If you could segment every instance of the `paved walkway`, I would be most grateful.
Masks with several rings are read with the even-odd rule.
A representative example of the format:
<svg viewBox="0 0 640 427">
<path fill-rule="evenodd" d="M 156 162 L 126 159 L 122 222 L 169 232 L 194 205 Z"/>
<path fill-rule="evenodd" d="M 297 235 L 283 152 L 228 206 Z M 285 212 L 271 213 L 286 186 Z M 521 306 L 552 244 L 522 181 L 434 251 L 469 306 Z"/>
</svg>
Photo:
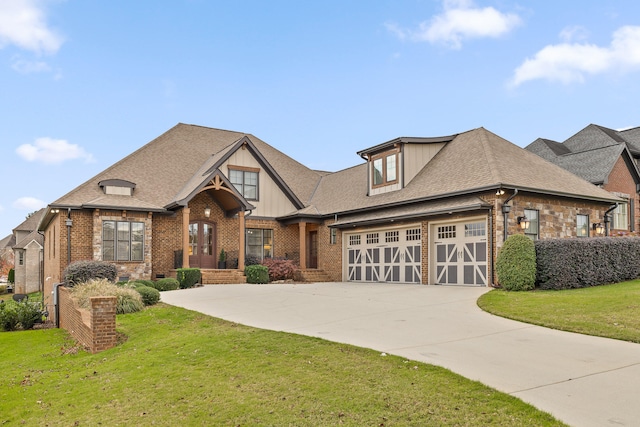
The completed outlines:
<svg viewBox="0 0 640 427">
<path fill-rule="evenodd" d="M 500 318 L 486 313 L 477 307 L 476 300 L 487 288 L 379 284 L 320 283 L 316 284 L 218 285 L 162 293 L 161 301 L 239 323 L 261 328 L 307 335 L 369 348 L 444 367 L 464 376 L 520 398 L 573 426 L 640 426 L 640 345 L 607 339 L 562 332 Z"/>
</svg>

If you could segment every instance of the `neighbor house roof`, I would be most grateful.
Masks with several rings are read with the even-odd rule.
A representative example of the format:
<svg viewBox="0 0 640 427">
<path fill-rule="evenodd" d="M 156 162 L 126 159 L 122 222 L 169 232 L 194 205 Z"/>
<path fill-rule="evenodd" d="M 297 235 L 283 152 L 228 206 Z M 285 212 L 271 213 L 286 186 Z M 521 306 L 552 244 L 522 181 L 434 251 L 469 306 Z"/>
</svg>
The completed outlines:
<svg viewBox="0 0 640 427">
<path fill-rule="evenodd" d="M 527 150 L 575 174 L 596 185 L 607 183 L 609 176 L 620 156 L 624 158 L 636 182 L 640 184 L 640 175 L 635 164 L 632 151 L 634 145 L 626 138 L 633 135 L 627 134 L 597 125 L 591 124 L 586 127 L 562 143 L 539 138 L 525 148 Z"/>
<path fill-rule="evenodd" d="M 367 165 L 363 164 L 323 177 L 311 203 L 324 215 L 385 207 L 389 208 L 412 203 L 474 193 L 502 187 L 601 201 L 614 201 L 619 200 L 610 193 L 593 185 L 562 168 L 552 164 L 483 128 L 478 128 L 458 135 L 444 146 L 403 189 L 371 196 L 367 196 Z"/>
</svg>

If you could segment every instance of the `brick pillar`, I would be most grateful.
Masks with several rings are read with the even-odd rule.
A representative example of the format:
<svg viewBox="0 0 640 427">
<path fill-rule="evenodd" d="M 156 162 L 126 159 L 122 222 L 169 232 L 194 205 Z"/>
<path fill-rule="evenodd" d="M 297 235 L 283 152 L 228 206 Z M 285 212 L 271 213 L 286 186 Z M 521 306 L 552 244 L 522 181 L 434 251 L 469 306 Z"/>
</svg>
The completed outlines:
<svg viewBox="0 0 640 427">
<path fill-rule="evenodd" d="M 300 268 L 305 269 L 307 268 L 306 257 L 306 222 L 299 222 L 299 246 Z"/>
<path fill-rule="evenodd" d="M 183 232 L 182 239 L 183 257 L 182 268 L 189 268 L 189 232 L 190 210 L 188 207 L 183 207 Z"/>
<path fill-rule="evenodd" d="M 115 347 L 117 343 L 116 328 L 116 307 L 117 297 L 111 296 L 109 297 L 91 297 L 91 322 L 93 333 L 91 351 L 95 353 Z"/>
</svg>

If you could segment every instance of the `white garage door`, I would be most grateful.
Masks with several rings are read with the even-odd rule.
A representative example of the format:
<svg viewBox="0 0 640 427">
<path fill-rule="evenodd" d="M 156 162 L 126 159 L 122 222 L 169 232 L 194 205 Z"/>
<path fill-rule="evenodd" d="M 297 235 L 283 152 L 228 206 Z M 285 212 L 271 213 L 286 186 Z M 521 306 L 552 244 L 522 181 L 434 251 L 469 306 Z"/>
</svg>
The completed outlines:
<svg viewBox="0 0 640 427">
<path fill-rule="evenodd" d="M 420 226 L 409 228 L 372 231 L 346 234 L 345 239 L 346 246 L 345 257 L 347 281 L 366 282 L 409 283 L 421 283 L 422 272 L 421 259 L 422 261 L 421 230 Z"/>
<path fill-rule="evenodd" d="M 435 275 L 432 279 L 435 284 L 453 284 L 487 286 L 487 249 L 486 220 L 476 221 L 438 225 L 433 226 L 432 231 L 434 238 L 435 260 Z"/>
</svg>

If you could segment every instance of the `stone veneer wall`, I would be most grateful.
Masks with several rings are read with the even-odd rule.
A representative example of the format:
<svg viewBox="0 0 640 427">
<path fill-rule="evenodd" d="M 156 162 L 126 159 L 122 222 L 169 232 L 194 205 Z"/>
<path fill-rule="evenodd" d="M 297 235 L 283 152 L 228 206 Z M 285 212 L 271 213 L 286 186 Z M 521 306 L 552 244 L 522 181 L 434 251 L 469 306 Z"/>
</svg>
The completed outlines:
<svg viewBox="0 0 640 427">
<path fill-rule="evenodd" d="M 102 227 L 103 221 L 118 221 L 143 222 L 145 227 L 144 245 L 143 254 L 143 261 L 116 261 L 112 262 L 117 266 L 119 277 L 129 277 L 129 279 L 143 279 L 147 280 L 151 279 L 152 263 L 152 242 L 153 228 L 152 213 L 148 213 L 125 211 L 102 211 L 96 208 L 93 213 L 92 232 L 91 241 L 93 242 L 92 249 L 92 260 L 102 260 Z"/>
<path fill-rule="evenodd" d="M 61 328 L 65 329 L 80 343 L 92 353 L 96 353 L 113 347 L 117 344 L 116 325 L 116 307 L 117 297 L 113 296 L 106 297 L 91 297 L 91 310 L 78 308 L 68 289 L 64 287 L 59 287 L 59 323 Z"/>
</svg>

